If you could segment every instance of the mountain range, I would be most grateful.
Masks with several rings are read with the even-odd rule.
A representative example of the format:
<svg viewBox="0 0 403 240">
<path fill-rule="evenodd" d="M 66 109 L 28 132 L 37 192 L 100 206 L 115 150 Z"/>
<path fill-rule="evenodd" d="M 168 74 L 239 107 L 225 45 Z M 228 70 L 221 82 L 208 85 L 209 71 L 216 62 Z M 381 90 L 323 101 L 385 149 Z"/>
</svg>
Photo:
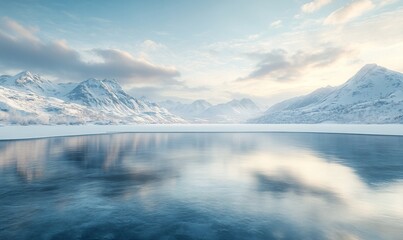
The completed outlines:
<svg viewBox="0 0 403 240">
<path fill-rule="evenodd" d="M 181 118 L 172 114 L 168 111 L 157 104 L 137 99 L 127 94 L 115 80 L 106 80 L 89 79 L 79 83 L 62 83 L 56 84 L 28 71 L 24 71 L 14 76 L 4 75 L 0 76 L 0 123 L 9 124 L 77 124 L 93 123 L 96 124 L 120 124 L 143 123 L 183 123 L 186 121 Z"/>
<path fill-rule="evenodd" d="M 252 100 L 245 98 L 238 100 L 239 99 L 234 99 L 228 102 L 214 105 L 210 103 L 205 100 L 197 100 L 189 104 L 185 104 L 180 102 L 176 102 L 169 100 L 158 103 L 162 106 L 167 109 L 171 112 L 191 122 L 204 123 L 241 123 L 253 117 L 257 117 L 262 113 L 260 109 Z"/>
<path fill-rule="evenodd" d="M 248 121 L 251 123 L 358 123 L 362 124 L 397 123 L 403 123 L 403 74 L 385 68 L 374 64 L 366 65 L 344 84 L 336 87 L 329 87 L 321 88 L 307 95 L 293 98 L 279 103 L 271 107 L 260 117 Z"/>
<path fill-rule="evenodd" d="M 204 100 L 197 100 L 191 103 L 185 103 L 169 100 L 157 103 L 149 101 L 144 98 L 135 98 L 126 93 L 117 81 L 108 79 L 100 80 L 92 78 L 81 82 L 73 83 L 55 83 L 45 79 L 38 75 L 25 71 L 14 76 L 6 75 L 0 76 L 0 124 L 84 124 L 88 123 L 97 124 L 173 123 L 282 123 L 358 123 L 362 124 L 403 123 L 403 74 L 374 64 L 366 65 L 344 84 L 334 87 L 329 86 L 318 89 L 309 94 L 289 99 L 276 104 L 271 107 L 264 112 L 250 99 L 235 99 L 225 103 L 217 104 L 212 104 Z"/>
</svg>

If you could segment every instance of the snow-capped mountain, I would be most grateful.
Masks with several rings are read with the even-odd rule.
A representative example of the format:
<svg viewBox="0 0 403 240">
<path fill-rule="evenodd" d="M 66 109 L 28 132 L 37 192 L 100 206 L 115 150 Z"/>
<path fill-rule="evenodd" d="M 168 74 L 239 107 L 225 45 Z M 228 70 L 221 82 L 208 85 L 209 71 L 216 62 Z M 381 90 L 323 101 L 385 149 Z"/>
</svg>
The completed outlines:
<svg viewBox="0 0 403 240">
<path fill-rule="evenodd" d="M 189 104 L 186 104 L 178 102 L 170 101 L 161 102 L 160 105 L 166 108 L 171 112 L 180 116 L 190 121 L 195 122 L 223 123 L 238 123 L 243 122 L 248 119 L 254 116 L 258 116 L 261 112 L 259 108 L 252 100 L 248 99 L 244 99 L 238 100 L 235 99 L 226 103 L 214 105 L 204 100 L 197 100 Z"/>
<path fill-rule="evenodd" d="M 32 124 L 36 123 L 45 124 L 61 124 L 66 123 L 71 124 L 94 123 L 104 124 L 115 123 L 183 123 L 183 119 L 172 114 L 157 104 L 137 99 L 127 94 L 115 80 L 105 80 L 89 79 L 80 83 L 63 83 L 55 84 L 29 72 L 25 71 L 14 76 L 10 76 L 4 75 L 0 77 L 0 123 L 6 124 L 10 123 L 15 124 Z"/>
<path fill-rule="evenodd" d="M 19 91 L 26 92 L 34 93 L 42 96 L 53 97 L 61 97 L 65 95 L 78 85 L 78 83 L 54 83 L 48 80 L 43 78 L 37 74 L 33 74 L 27 70 L 15 75 L 16 76 L 4 75 L 0 76 L 0 86 Z"/>
<path fill-rule="evenodd" d="M 187 119 L 191 119 L 195 120 L 199 118 L 200 117 L 198 116 L 213 105 L 205 100 L 197 100 L 189 104 L 185 104 L 180 102 L 176 102 L 169 100 L 166 101 L 158 103 L 163 107 L 167 109 L 172 113 L 185 118 Z"/>
<path fill-rule="evenodd" d="M 219 122 L 232 122 L 237 123 L 242 122 L 261 113 L 260 109 L 252 100 L 244 98 L 240 100 L 235 99 L 226 103 L 218 104 L 211 107 L 204 111 L 200 116 L 203 118 L 210 119 L 210 121 Z"/>
<path fill-rule="evenodd" d="M 368 64 L 358 71 L 354 76 L 341 86 L 321 88 L 305 96 L 298 97 L 278 103 L 267 110 L 264 115 L 258 118 L 250 120 L 250 122 L 257 123 L 320 123 L 324 122 L 347 123 L 403 123 L 403 74 L 385 68 L 374 64 Z"/>
<path fill-rule="evenodd" d="M 78 104 L 70 103 L 64 101 L 60 99 L 46 97 L 29 92 L 24 92 L 11 89 L 0 86 L 0 124 L 20 124 L 24 125 L 37 124 L 73 124 L 96 123 L 109 123 L 112 119 L 104 113 L 86 107 Z"/>
<path fill-rule="evenodd" d="M 105 80 L 89 79 L 82 82 L 64 97 L 69 101 L 73 102 L 109 113 L 117 114 L 122 116 L 133 115 L 141 115 L 145 118 L 150 120 L 157 119 L 159 123 L 168 120 L 166 119 L 174 120 L 172 114 L 165 109 L 154 103 L 135 98 L 127 94 L 115 80 L 103 79 Z"/>
<path fill-rule="evenodd" d="M 0 86 L 6 87 L 12 89 L 19 91 L 30 92 L 35 93 L 41 95 L 53 96 L 57 93 L 58 87 L 50 81 L 42 78 L 38 75 L 32 73 L 28 71 L 24 71 L 14 76 L 4 75 L 0 76 Z"/>
</svg>

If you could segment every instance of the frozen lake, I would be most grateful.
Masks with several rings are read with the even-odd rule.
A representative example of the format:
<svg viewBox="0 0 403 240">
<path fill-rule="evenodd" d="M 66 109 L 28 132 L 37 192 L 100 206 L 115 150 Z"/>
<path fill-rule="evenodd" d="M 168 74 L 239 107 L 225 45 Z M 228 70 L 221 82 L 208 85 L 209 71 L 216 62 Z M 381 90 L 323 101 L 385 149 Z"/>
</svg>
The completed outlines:
<svg viewBox="0 0 403 240">
<path fill-rule="evenodd" d="M 314 133 L 190 133 L 131 133 L 5 141 L 0 141 L 0 239 L 247 239 L 401 239 L 403 232 L 403 137 Z"/>
</svg>

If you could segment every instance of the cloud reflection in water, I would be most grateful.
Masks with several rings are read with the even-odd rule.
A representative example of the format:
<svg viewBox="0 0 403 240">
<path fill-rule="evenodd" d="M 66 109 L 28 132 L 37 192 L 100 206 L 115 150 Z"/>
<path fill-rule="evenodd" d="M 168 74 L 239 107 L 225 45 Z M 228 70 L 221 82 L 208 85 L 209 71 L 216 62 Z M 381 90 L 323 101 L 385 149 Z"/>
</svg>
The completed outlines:
<svg viewBox="0 0 403 240">
<path fill-rule="evenodd" d="M 69 238 L 85 239 L 89 238 L 122 239 L 135 238 L 152 239 L 170 236 L 179 239 L 303 239 L 396 239 L 403 234 L 403 160 L 402 138 L 327 134 L 199 133 L 142 133 L 56 138 L 20 141 L 0 141 L 0 239 L 23 239 L 37 237 L 46 239 Z"/>
</svg>

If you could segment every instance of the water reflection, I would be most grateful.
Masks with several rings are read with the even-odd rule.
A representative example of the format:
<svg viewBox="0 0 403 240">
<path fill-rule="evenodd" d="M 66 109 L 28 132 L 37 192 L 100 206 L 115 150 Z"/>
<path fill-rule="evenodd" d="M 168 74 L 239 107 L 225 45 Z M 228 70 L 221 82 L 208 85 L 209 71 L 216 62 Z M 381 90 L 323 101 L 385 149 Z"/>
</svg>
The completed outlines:
<svg viewBox="0 0 403 240">
<path fill-rule="evenodd" d="M 20 141 L 0 141 L 0 239 L 193 239 L 399 239 L 403 232 L 403 150 L 403 137 L 393 137 L 325 134 L 209 133 L 182 133 L 142 133 L 56 138 Z"/>
</svg>

